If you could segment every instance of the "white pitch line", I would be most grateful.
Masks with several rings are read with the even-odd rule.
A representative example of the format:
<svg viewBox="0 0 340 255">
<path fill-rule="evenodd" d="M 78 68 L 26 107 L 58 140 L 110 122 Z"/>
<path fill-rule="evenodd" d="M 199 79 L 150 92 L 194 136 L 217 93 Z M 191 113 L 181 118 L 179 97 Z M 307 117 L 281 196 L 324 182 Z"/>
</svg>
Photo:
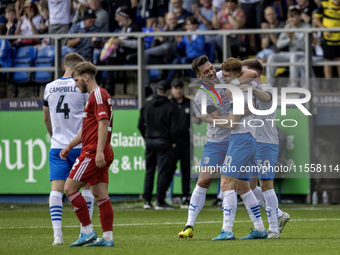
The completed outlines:
<svg viewBox="0 0 340 255">
<path fill-rule="evenodd" d="M 182 225 L 185 223 L 181 222 L 164 222 L 162 223 L 140 223 L 120 224 L 114 224 L 114 227 L 129 226 L 145 226 L 164 225 L 174 225 L 172 224 Z M 291 219 L 290 222 L 309 222 L 328 221 L 340 221 L 340 218 L 328 218 L 330 219 L 324 218 L 321 218 L 317 219 Z M 0 227 L 0 230 L 17 229 L 38 229 L 51 228 L 51 226 L 29 226 L 27 227 Z M 209 221 L 205 222 L 197 222 L 194 224 L 219 224 L 222 222 L 220 221 Z M 79 225 L 72 225 L 70 226 L 62 226 L 65 228 L 79 228 Z M 247 223 L 252 221 L 248 220 L 246 221 L 235 221 L 235 223 Z M 102 225 L 92 225 L 95 227 L 99 227 Z"/>
</svg>

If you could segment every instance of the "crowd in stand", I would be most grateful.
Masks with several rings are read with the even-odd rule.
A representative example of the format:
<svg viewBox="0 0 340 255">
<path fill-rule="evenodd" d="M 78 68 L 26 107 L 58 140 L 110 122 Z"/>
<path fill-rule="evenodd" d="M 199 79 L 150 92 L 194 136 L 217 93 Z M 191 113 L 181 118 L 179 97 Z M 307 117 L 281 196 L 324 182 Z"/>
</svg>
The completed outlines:
<svg viewBox="0 0 340 255">
<path fill-rule="evenodd" d="M 245 58 L 252 55 L 264 62 L 272 63 L 281 62 L 304 62 L 304 33 L 294 33 L 287 31 L 291 28 L 326 27 L 340 27 L 340 0 L 334 0 L 170 0 L 40 0 L 3 0 L 0 6 L 0 31 L 2 35 L 25 35 L 46 34 L 46 39 L 40 40 L 35 39 L 1 40 L 0 57 L 0 65 L 4 67 L 11 66 L 6 51 L 8 47 L 19 48 L 23 46 L 32 45 L 38 48 L 55 43 L 48 38 L 48 34 L 57 34 L 64 33 L 75 34 L 74 38 L 64 39 L 63 44 L 68 46 L 72 52 L 76 52 L 97 65 L 116 65 L 133 64 L 137 62 L 137 39 L 133 37 L 117 37 L 113 34 L 109 47 L 104 47 L 109 38 L 80 38 L 75 35 L 86 33 L 110 32 L 173 31 L 187 31 L 228 30 L 255 28 L 259 29 L 286 28 L 287 32 L 283 33 L 237 35 L 228 37 L 228 56 Z M 211 35 L 201 36 L 193 35 L 158 38 L 150 36 L 151 40 L 145 42 L 145 58 L 147 64 L 187 64 L 200 55 L 209 54 L 208 49 L 214 49 L 212 62 L 222 62 L 223 39 L 221 35 Z M 340 60 L 340 32 L 323 32 L 315 35 L 313 39 L 314 53 L 313 60 Z M 291 86 L 298 86 L 296 80 L 304 76 L 304 67 L 291 66 L 289 70 Z M 115 92 L 114 83 L 117 72 L 108 72 L 106 82 L 100 81 L 113 96 Z M 176 74 L 175 70 L 161 72 L 161 78 L 170 82 Z M 334 77 L 331 66 L 325 66 L 323 76 L 328 79 Z M 269 67 L 267 71 L 268 79 L 275 78 L 275 67 Z M 147 88 L 150 83 L 149 72 L 145 82 Z M 340 66 L 337 66 L 337 75 L 340 76 Z"/>
</svg>

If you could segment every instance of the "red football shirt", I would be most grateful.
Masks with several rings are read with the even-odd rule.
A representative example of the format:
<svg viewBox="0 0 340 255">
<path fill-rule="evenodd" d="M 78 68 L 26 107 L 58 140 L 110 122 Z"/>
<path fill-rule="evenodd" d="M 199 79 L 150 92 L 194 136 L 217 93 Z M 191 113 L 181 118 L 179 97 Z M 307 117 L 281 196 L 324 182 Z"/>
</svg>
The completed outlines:
<svg viewBox="0 0 340 255">
<path fill-rule="evenodd" d="M 109 123 L 108 130 L 108 134 L 105 146 L 104 151 L 109 150 L 113 150 L 110 144 L 112 129 L 112 103 L 111 98 L 107 91 L 101 87 L 97 87 L 90 95 L 88 100 L 85 106 L 83 118 L 82 129 L 82 135 L 81 139 L 82 145 L 82 149 L 81 154 L 85 154 L 86 157 L 91 158 L 95 158 L 97 146 L 98 136 L 98 124 L 99 120 L 104 119 L 108 119 Z"/>
</svg>

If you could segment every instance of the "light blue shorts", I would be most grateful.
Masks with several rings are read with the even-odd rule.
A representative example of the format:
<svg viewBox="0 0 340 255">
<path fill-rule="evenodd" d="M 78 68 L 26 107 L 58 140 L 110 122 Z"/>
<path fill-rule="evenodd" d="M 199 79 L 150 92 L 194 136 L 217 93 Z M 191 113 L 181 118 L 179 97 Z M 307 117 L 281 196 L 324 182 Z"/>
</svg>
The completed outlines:
<svg viewBox="0 0 340 255">
<path fill-rule="evenodd" d="M 49 169 L 50 181 L 55 180 L 66 180 L 69 174 L 76 159 L 80 154 L 81 150 L 80 148 L 78 149 L 72 149 L 69 154 L 66 158 L 66 160 L 61 159 L 59 155 L 61 149 L 50 149 L 49 152 Z"/>
<path fill-rule="evenodd" d="M 256 164 L 254 160 L 256 149 L 256 139 L 249 133 L 245 133 L 241 134 L 232 134 L 230 140 L 229 145 L 229 149 L 223 165 L 222 174 L 228 175 L 235 178 L 246 181 L 250 181 L 252 172 L 257 170 Z"/>
<path fill-rule="evenodd" d="M 217 172 L 221 172 L 223 162 L 227 153 L 229 145 L 229 141 L 226 141 L 222 142 L 207 142 L 204 146 L 204 150 L 201 158 L 201 162 L 200 166 L 203 167 L 214 167 L 217 171 L 218 167 L 220 170 Z M 207 171 L 206 168 L 205 171 Z"/>
<path fill-rule="evenodd" d="M 257 147 L 255 156 L 255 160 L 259 168 L 258 169 L 258 173 L 257 173 L 260 180 L 273 180 L 275 175 L 275 167 L 277 162 L 279 151 L 279 145 L 275 144 L 263 143 L 257 143 Z"/>
</svg>

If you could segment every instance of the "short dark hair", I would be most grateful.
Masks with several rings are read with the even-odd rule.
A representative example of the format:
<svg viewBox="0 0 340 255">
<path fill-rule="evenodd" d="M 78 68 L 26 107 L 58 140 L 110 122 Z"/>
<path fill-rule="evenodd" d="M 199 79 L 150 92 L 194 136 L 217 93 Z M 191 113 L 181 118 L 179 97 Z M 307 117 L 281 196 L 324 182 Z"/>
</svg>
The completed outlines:
<svg viewBox="0 0 340 255">
<path fill-rule="evenodd" d="M 165 93 L 166 91 L 171 89 L 170 83 L 169 82 L 165 80 L 162 80 L 158 82 L 156 86 L 156 91 L 158 92 Z"/>
<path fill-rule="evenodd" d="M 244 60 L 242 63 L 243 66 L 247 66 L 250 69 L 256 71 L 261 74 L 262 74 L 263 70 L 263 66 L 261 62 L 259 60 L 255 59 L 246 59 L 248 60 Z"/>
<path fill-rule="evenodd" d="M 232 2 L 238 4 L 238 0 L 225 0 L 225 2 Z"/>
<path fill-rule="evenodd" d="M 209 58 L 205 55 L 203 55 L 194 59 L 191 66 L 192 70 L 195 74 L 199 74 L 200 72 L 198 68 L 199 67 L 203 65 L 208 62 L 209 62 Z"/>
<path fill-rule="evenodd" d="M 302 13 L 303 12 L 299 9 L 294 7 L 292 8 L 290 8 L 287 13 L 289 15 L 301 15 Z"/>
<path fill-rule="evenodd" d="M 189 22 L 193 25 L 198 25 L 199 24 L 197 18 L 196 18 L 193 16 L 189 16 L 185 19 L 185 23 Z"/>
</svg>

